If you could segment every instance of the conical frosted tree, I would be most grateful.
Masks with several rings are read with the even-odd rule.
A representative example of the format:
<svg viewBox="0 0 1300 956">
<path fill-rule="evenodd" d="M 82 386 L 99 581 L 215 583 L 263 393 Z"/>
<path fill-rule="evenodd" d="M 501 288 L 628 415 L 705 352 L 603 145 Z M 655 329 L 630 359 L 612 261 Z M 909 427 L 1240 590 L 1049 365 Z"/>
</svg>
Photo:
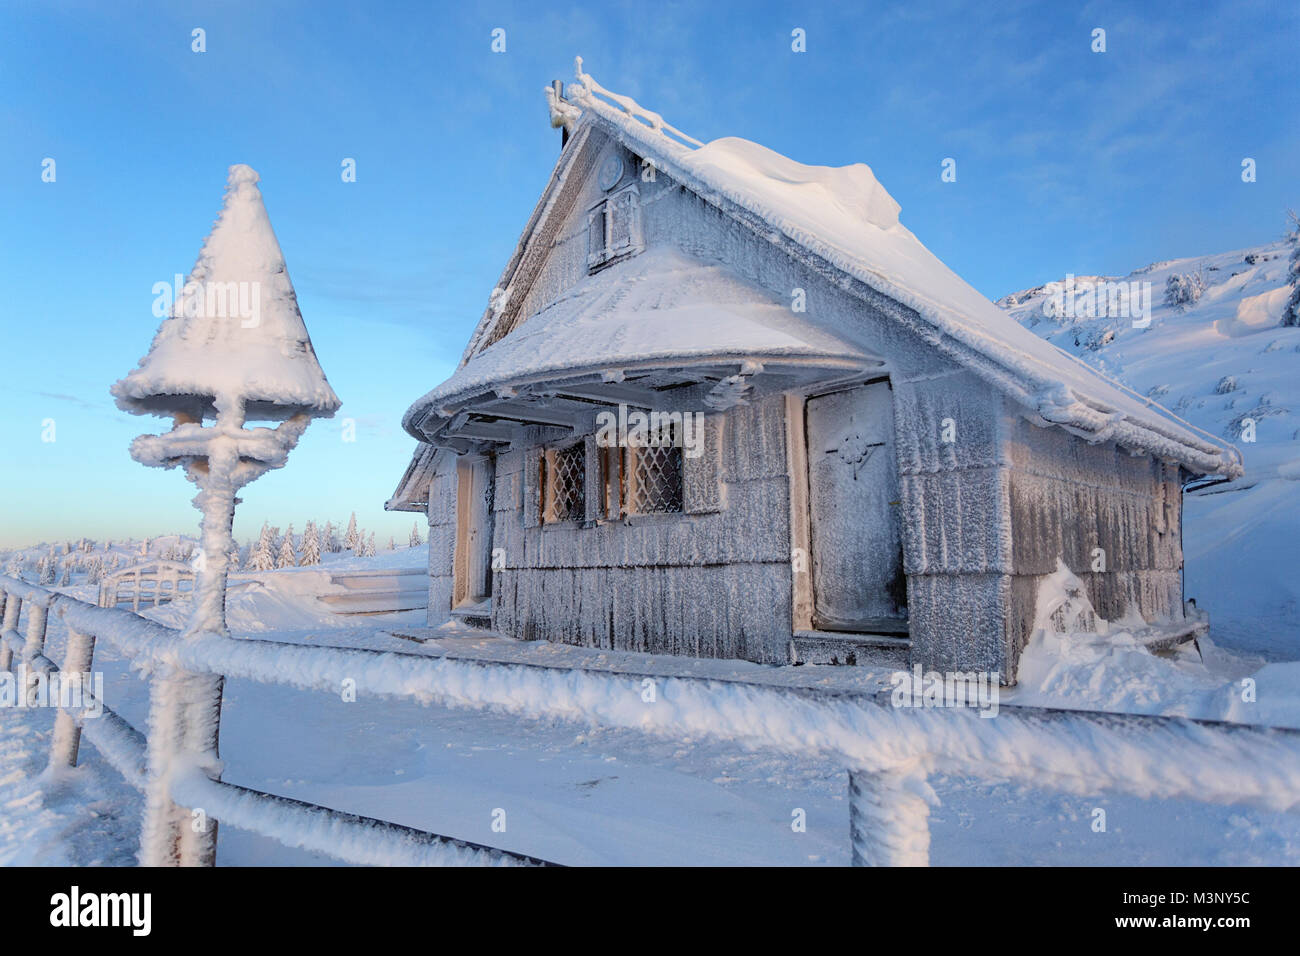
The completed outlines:
<svg viewBox="0 0 1300 956">
<path fill-rule="evenodd" d="M 376 553 L 374 532 L 370 532 L 368 537 L 364 545 L 361 556 L 364 557 L 374 557 Z"/>
<path fill-rule="evenodd" d="M 71 559 L 63 563 L 62 573 L 59 579 L 58 585 L 61 587 L 69 586 L 71 583 Z"/>
<path fill-rule="evenodd" d="M 409 545 L 412 547 L 417 547 L 423 545 L 423 540 L 419 532 L 418 522 L 415 522 L 412 527 L 409 539 Z"/>
<path fill-rule="evenodd" d="M 319 565 L 321 560 L 320 534 L 313 520 L 308 522 L 304 531 L 300 564 L 304 566 Z"/>
<path fill-rule="evenodd" d="M 351 512 L 343 543 L 344 547 L 355 552 L 362 547 L 363 543 L 359 535 L 355 512 Z"/>
<path fill-rule="evenodd" d="M 387 545 L 387 550 L 391 551 L 395 550 L 395 539 L 391 535 Z"/>
<path fill-rule="evenodd" d="M 297 566 L 298 561 L 294 541 L 294 535 L 292 523 L 290 523 L 281 543 L 276 562 L 277 569 Z"/>
<path fill-rule="evenodd" d="M 338 553 L 342 551 L 342 546 L 338 539 L 336 530 L 331 521 L 327 521 L 322 538 L 322 550 L 331 553 Z"/>
<path fill-rule="evenodd" d="M 364 556 L 365 545 L 366 541 L 364 532 L 358 531 L 355 537 L 355 542 L 351 549 L 355 557 L 360 557 Z"/>
</svg>

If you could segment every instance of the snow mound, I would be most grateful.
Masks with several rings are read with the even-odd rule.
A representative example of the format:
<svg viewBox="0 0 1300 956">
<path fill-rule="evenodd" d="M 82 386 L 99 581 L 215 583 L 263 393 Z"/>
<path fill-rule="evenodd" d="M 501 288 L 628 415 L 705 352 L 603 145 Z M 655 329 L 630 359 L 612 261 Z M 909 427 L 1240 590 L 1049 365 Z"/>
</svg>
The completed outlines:
<svg viewBox="0 0 1300 956">
<path fill-rule="evenodd" d="M 809 218 L 819 222 L 850 219 L 885 231 L 899 225 L 900 206 L 878 181 L 869 166 L 860 163 L 839 167 L 805 165 L 756 143 L 735 137 L 727 137 L 712 141 L 691 154 L 691 164 L 700 177 L 725 179 L 740 185 L 767 199 L 771 211 L 783 218 Z"/>
</svg>

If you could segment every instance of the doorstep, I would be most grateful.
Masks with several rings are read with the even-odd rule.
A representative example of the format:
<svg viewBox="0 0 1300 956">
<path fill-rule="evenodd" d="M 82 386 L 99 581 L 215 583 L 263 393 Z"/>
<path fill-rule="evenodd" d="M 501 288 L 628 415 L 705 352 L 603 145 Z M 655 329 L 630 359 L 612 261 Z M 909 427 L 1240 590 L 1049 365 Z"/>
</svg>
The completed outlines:
<svg viewBox="0 0 1300 956">
<path fill-rule="evenodd" d="M 873 634 L 837 632 L 814 630 L 800 630 L 793 633 L 792 646 L 796 663 L 863 666 L 907 667 L 911 646 L 911 639 L 895 634 Z"/>
</svg>

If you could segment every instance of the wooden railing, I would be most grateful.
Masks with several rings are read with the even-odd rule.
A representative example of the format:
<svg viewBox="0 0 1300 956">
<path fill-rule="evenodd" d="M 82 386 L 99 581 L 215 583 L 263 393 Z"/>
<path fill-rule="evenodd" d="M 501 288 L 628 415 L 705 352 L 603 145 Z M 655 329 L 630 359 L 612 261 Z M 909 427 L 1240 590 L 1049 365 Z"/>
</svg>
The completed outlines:
<svg viewBox="0 0 1300 956">
<path fill-rule="evenodd" d="M 820 753 L 848 770 L 850 857 L 855 865 L 927 865 L 929 858 L 929 774 L 944 772 L 1086 794 L 1114 791 L 1150 798 L 1184 798 L 1294 812 L 1300 811 L 1300 731 L 1177 718 L 1003 707 L 994 719 L 982 719 L 973 708 L 893 708 L 887 694 L 836 694 L 731 681 L 582 670 L 534 664 L 498 663 L 205 635 L 189 638 L 124 610 L 99 608 L 2 576 L 3 622 L 0 667 L 58 672 L 43 650 L 49 613 L 59 614 L 69 630 L 63 672 L 89 673 L 96 639 L 108 639 L 130 658 L 154 669 L 151 702 L 175 701 L 179 691 L 171 675 L 214 675 L 335 693 L 349 681 L 358 694 L 504 711 L 523 717 L 556 717 L 670 737 L 708 737 L 805 756 Z M 202 819 L 227 823 L 296 846 L 362 864 L 542 864 L 538 859 L 244 788 L 218 779 L 211 755 L 179 752 L 144 736 L 106 707 L 101 718 L 87 719 L 84 707 L 60 710 L 51 749 L 51 763 L 75 764 L 79 737 L 84 736 L 150 801 L 171 801 Z M 144 838 L 140 861 L 148 866 L 213 862 Z M 21 610 L 27 611 L 26 636 L 19 633 Z M 647 680 L 658 692 L 646 695 Z"/>
<path fill-rule="evenodd" d="M 6 576 L 0 576 L 0 669 L 18 673 L 21 693 L 28 694 L 38 673 L 75 681 L 77 706 L 59 707 L 50 750 L 50 766 L 76 766 L 81 738 L 86 737 L 126 781 L 144 793 L 146 801 L 176 800 L 198 812 L 194 818 L 207 826 L 221 820 L 291 845 L 362 865 L 553 865 L 544 860 L 226 783 L 183 765 L 197 755 L 169 752 L 164 747 L 151 747 L 148 739 L 92 693 L 93 682 L 80 679 L 92 672 L 96 639 L 105 639 L 164 670 L 152 679 L 151 698 L 175 694 L 166 671 L 167 649 L 181 640 L 178 632 L 121 609 L 97 607 Z M 44 655 L 49 613 L 60 613 L 69 624 L 62 668 Z M 149 849 L 149 841 L 142 839 L 142 865 L 173 865 L 187 863 L 182 847 Z M 18 632 L 24 609 L 26 613 L 25 634 Z"/>
<path fill-rule="evenodd" d="M 169 602 L 191 592 L 194 584 L 195 574 L 189 565 L 171 561 L 155 560 L 108 573 L 101 577 L 98 606 L 108 608 L 117 606 L 122 603 L 130 603 L 134 612 L 138 614 L 142 605 L 155 607 L 165 601 Z M 182 584 L 188 584 L 188 588 L 182 588 Z"/>
</svg>

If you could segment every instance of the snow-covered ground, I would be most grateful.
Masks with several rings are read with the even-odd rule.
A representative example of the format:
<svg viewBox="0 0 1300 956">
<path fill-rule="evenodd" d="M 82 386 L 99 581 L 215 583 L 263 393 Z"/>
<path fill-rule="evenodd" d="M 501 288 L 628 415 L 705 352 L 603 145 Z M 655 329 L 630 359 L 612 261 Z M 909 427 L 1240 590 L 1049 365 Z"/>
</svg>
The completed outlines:
<svg viewBox="0 0 1300 956">
<path fill-rule="evenodd" d="M 744 864 L 841 865 L 848 862 L 846 775 L 841 767 L 819 758 L 801 758 L 700 739 L 668 741 L 635 731 L 375 699 L 345 703 L 340 697 L 230 679 L 226 686 L 221 736 L 224 780 L 570 864 Z M 1263 811 L 1099 795 L 1089 797 L 943 776 L 933 780 L 941 802 L 931 815 L 934 864 L 1300 864 L 1300 817 Z M 1261 719 L 1300 726 L 1300 677 L 1292 665 L 1273 665 L 1207 644 L 1204 664 L 1186 653 L 1169 660 L 1121 645 L 1040 655 L 1026 670 L 1034 679 L 1003 698 L 1008 703 L 1045 703 Z M 53 716 L 47 711 L 12 711 L 0 723 L 0 806 L 7 808 L 0 862 L 128 862 L 137 838 L 139 799 L 85 744 L 85 765 L 54 778 L 32 777 L 43 768 Z M 387 632 L 420 629 L 424 612 L 340 618 L 322 610 L 302 584 L 302 570 L 259 574 L 271 599 L 231 606 L 234 632 L 298 643 L 322 642 L 409 650 L 416 646 Z M 228 826 L 221 831 L 219 861 L 224 864 L 329 864 L 334 862 Z M 145 726 L 147 685 L 107 643 L 100 642 L 96 658 L 111 705 L 137 726 Z M 1222 707 L 1243 673 L 1259 681 L 1260 711 Z M 63 625 L 54 622 L 49 641 L 53 658 L 62 656 Z M 146 616 L 170 621 L 184 604 L 146 612 Z M 1106 832 L 1092 830 L 1096 807 L 1107 811 Z M 505 810 L 506 832 L 493 831 L 494 812 Z M 796 810 L 806 813 L 806 832 L 791 828 Z M 81 586 L 69 590 L 85 598 L 91 589 Z"/>
</svg>

